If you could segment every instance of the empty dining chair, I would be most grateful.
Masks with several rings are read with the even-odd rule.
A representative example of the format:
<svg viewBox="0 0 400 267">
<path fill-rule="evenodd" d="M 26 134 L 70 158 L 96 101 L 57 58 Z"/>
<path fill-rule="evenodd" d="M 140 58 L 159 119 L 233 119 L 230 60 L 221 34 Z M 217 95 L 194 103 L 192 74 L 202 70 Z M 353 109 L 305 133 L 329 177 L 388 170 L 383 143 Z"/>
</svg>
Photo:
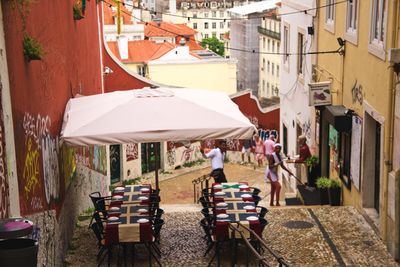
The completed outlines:
<svg viewBox="0 0 400 267">
<path fill-rule="evenodd" d="M 256 206 L 257 213 L 260 219 L 261 218 L 265 218 L 266 214 L 268 211 L 268 209 L 264 207 L 260 206 Z"/>
<path fill-rule="evenodd" d="M 96 222 L 93 222 L 90 226 L 90 227 L 93 231 L 97 239 L 98 243 L 99 250 L 97 254 L 96 259 L 99 267 L 104 260 L 107 255 L 108 257 L 108 266 L 111 266 L 112 252 L 112 248 L 110 245 L 106 245 L 106 241 L 105 240 L 104 235 L 101 229 L 102 225 Z"/>
<path fill-rule="evenodd" d="M 252 197 L 255 204 L 257 206 L 259 202 L 261 199 L 261 197 L 256 195 L 253 195 Z"/>
<path fill-rule="evenodd" d="M 253 189 L 252 194 L 253 195 L 257 195 L 258 196 L 261 191 L 260 189 L 253 187 L 250 188 Z"/>
<path fill-rule="evenodd" d="M 213 208 L 214 206 L 215 205 L 211 202 L 207 201 L 205 197 L 203 196 L 202 195 L 199 199 L 199 201 L 203 207 L 204 208 Z"/>
</svg>

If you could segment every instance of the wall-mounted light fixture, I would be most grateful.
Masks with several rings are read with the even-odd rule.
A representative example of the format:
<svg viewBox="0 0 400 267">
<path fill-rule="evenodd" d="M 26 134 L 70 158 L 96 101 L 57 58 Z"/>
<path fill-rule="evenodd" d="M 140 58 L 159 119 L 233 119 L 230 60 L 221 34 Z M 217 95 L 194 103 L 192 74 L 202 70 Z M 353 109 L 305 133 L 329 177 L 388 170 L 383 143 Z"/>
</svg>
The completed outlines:
<svg viewBox="0 0 400 267">
<path fill-rule="evenodd" d="M 340 47 L 338 50 L 338 53 L 343 56 L 345 55 L 345 47 L 346 41 L 344 40 L 340 37 L 339 38 L 338 36 L 337 41 Z"/>
<path fill-rule="evenodd" d="M 106 66 L 107 67 L 104 67 L 103 75 L 108 75 L 114 72 L 113 71 L 111 68 L 110 68 Z"/>
</svg>

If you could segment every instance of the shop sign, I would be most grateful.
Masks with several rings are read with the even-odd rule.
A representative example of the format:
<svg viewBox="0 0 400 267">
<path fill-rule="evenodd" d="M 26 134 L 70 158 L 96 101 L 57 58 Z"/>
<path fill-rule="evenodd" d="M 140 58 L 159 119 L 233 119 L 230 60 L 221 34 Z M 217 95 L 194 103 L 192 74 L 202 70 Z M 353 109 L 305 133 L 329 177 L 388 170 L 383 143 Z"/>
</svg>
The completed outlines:
<svg viewBox="0 0 400 267">
<path fill-rule="evenodd" d="M 309 106 L 316 106 L 331 105 L 332 101 L 331 90 L 331 82 L 319 82 L 317 83 L 310 83 L 309 86 Z"/>
</svg>

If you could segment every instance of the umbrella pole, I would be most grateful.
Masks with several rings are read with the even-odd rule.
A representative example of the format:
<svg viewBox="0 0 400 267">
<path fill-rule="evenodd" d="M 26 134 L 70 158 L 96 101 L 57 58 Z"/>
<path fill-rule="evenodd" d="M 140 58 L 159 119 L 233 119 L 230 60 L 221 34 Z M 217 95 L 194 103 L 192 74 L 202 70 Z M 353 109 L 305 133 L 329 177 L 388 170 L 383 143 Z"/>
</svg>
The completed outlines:
<svg viewBox="0 0 400 267">
<path fill-rule="evenodd" d="M 159 188 L 159 184 L 158 167 L 158 163 L 159 153 L 158 151 L 159 147 L 159 143 L 156 143 L 155 146 L 155 162 L 156 160 L 155 165 L 155 184 L 157 191 Z"/>
</svg>

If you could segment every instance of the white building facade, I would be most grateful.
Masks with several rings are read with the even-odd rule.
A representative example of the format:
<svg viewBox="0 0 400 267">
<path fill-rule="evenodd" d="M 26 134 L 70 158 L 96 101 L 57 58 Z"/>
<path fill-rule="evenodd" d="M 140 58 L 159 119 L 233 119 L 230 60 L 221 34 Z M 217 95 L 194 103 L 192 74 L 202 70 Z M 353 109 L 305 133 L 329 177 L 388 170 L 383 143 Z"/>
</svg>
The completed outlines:
<svg viewBox="0 0 400 267">
<path fill-rule="evenodd" d="M 280 12 L 281 16 L 281 39 L 280 52 L 286 54 L 292 53 L 295 55 L 282 55 L 280 66 L 280 99 L 281 107 L 280 111 L 281 123 L 280 129 L 281 135 L 280 141 L 283 145 L 283 152 L 292 158 L 299 154 L 299 147 L 297 141 L 297 137 L 303 134 L 305 135 L 312 154 L 315 154 L 315 128 L 314 107 L 309 107 L 309 84 L 313 82 L 313 67 L 316 61 L 316 55 L 303 55 L 308 52 L 317 51 L 317 39 L 314 28 L 314 22 L 316 22 L 315 11 L 301 12 L 302 11 L 316 7 L 316 0 L 283 0 Z M 296 190 L 296 180 L 288 178 L 287 173 L 282 173 L 283 182 L 292 190 Z M 301 165 L 287 164 L 298 177 L 305 173 L 305 166 Z M 282 14 L 298 12 L 287 16 Z"/>
<path fill-rule="evenodd" d="M 200 41 L 204 38 L 210 38 L 215 37 L 221 41 L 224 41 L 224 34 L 230 31 L 230 27 L 231 23 L 230 19 L 231 17 L 227 9 L 248 3 L 250 1 L 240 0 L 235 1 L 231 0 L 219 1 L 214 1 L 174 0 L 170 2 L 170 7 L 168 13 L 175 14 L 173 15 L 163 14 L 162 19 L 163 21 L 175 23 L 183 23 L 199 32 L 198 41 Z"/>
<path fill-rule="evenodd" d="M 279 97 L 280 77 L 279 78 L 280 73 L 281 55 L 266 54 L 269 53 L 279 53 L 280 49 L 281 33 L 281 23 L 279 15 L 278 17 L 278 7 L 273 11 L 265 13 L 265 19 L 261 19 L 261 24 L 258 28 L 259 36 L 260 57 L 259 64 L 259 81 L 258 98 L 264 98 Z"/>
</svg>

